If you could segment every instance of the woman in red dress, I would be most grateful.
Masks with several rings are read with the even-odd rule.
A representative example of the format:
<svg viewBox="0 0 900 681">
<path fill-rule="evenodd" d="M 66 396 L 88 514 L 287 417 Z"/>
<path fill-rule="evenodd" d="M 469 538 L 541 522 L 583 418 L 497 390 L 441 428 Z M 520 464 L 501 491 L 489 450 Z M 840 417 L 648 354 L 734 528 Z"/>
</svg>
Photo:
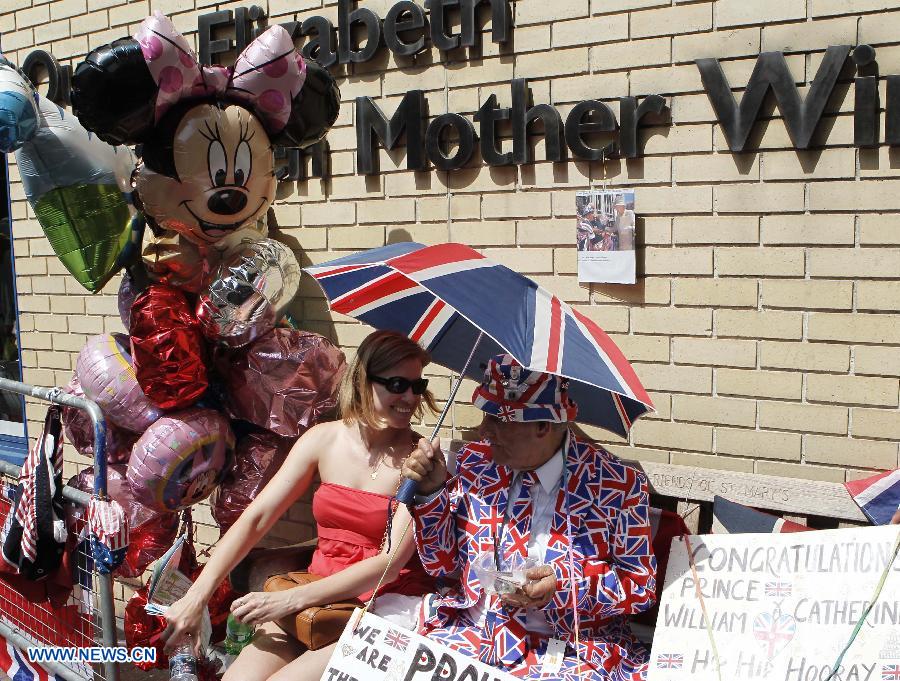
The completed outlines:
<svg viewBox="0 0 900 681">
<path fill-rule="evenodd" d="M 218 542 L 214 554 L 194 584 L 167 612 L 167 651 L 189 632 L 197 641 L 203 609 L 219 583 L 306 490 L 317 473 L 322 482 L 313 497 L 313 512 L 318 528 L 319 541 L 309 571 L 326 578 L 282 592 L 248 594 L 234 601 L 232 612 L 239 620 L 260 626 L 253 639 L 227 671 L 223 681 L 280 681 L 319 680 L 336 644 L 314 651 L 307 650 L 275 624 L 275 620 L 310 607 L 358 597 L 367 600 L 389 562 L 383 544 L 389 504 L 398 486 L 402 464 L 421 437 L 409 427 L 412 419 L 420 417 L 425 405 L 435 411 L 434 400 L 421 373 L 430 360 L 429 354 L 409 338 L 393 332 L 377 331 L 364 339 L 342 382 L 339 400 L 342 420 L 316 425 L 299 438 L 281 469 Z M 399 547 L 373 610 L 398 625 L 413 629 L 420 597 L 433 589 L 415 553 L 412 533 L 401 536 L 410 518 L 405 506 L 400 505 L 392 525 L 391 548 Z"/>
</svg>

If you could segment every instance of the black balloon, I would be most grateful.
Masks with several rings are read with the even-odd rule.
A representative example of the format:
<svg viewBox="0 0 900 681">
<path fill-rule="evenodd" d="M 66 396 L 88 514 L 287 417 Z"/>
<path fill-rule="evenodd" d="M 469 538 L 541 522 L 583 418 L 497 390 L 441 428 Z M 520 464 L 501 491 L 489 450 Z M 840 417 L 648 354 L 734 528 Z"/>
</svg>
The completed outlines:
<svg viewBox="0 0 900 681">
<path fill-rule="evenodd" d="M 304 148 L 316 143 L 324 137 L 339 115 L 340 95 L 335 80 L 327 70 L 315 62 L 307 59 L 307 75 L 303 86 L 294 98 L 290 117 L 284 129 L 273 137 L 273 142 L 285 146 L 293 146 Z"/>
<path fill-rule="evenodd" d="M 72 90 L 71 97 L 73 112 L 85 128 L 95 133 L 103 140 L 113 145 L 132 144 L 142 141 L 144 134 L 154 125 L 157 88 L 143 55 L 140 44 L 132 38 L 124 38 L 93 50 L 77 68 L 72 78 Z"/>
</svg>

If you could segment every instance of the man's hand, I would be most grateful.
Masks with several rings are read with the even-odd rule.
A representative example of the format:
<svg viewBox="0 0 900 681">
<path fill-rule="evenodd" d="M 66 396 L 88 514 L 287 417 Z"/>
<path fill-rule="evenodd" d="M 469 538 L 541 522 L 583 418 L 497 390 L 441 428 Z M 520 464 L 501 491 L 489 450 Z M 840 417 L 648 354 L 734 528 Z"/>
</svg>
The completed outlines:
<svg viewBox="0 0 900 681">
<path fill-rule="evenodd" d="M 421 438 L 416 449 L 414 449 L 404 463 L 402 469 L 402 474 L 405 478 L 415 481 L 418 486 L 417 494 L 424 496 L 429 495 L 443 487 L 447 478 L 447 470 L 445 458 L 440 449 L 438 438 L 431 443 L 425 438 Z"/>
<path fill-rule="evenodd" d="M 547 565 L 542 565 L 525 570 L 525 574 L 527 581 L 521 592 L 500 595 L 501 602 L 508 607 L 529 608 L 542 608 L 550 602 L 557 590 L 557 584 L 555 575 L 551 566 Z"/>
</svg>

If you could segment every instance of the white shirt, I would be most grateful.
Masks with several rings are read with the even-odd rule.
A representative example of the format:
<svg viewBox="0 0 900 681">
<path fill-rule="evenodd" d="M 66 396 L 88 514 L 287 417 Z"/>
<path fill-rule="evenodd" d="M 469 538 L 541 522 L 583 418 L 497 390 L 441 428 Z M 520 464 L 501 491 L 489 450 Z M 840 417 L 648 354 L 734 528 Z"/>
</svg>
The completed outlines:
<svg viewBox="0 0 900 681">
<path fill-rule="evenodd" d="M 549 542 L 556 500 L 561 486 L 564 468 L 564 458 L 562 450 L 558 450 L 549 460 L 535 470 L 539 483 L 532 486 L 531 495 L 533 511 L 528 548 L 528 555 L 537 559 L 540 564 L 544 563 L 546 551 Z M 529 632 L 550 635 L 554 633 L 543 612 L 535 608 L 528 608 L 527 613 L 526 625 Z M 486 594 L 482 592 L 480 600 L 468 610 L 473 621 L 483 626 L 486 615 Z M 512 507 L 522 487 L 522 476 L 517 474 L 510 489 L 506 512 L 507 518 L 511 513 Z"/>
</svg>

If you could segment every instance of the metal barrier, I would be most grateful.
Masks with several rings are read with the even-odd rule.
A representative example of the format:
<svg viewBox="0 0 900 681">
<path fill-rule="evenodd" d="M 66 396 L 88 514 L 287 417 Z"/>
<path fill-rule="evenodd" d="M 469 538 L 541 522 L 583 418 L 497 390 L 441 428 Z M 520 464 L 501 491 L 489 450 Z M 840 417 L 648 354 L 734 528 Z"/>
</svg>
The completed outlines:
<svg viewBox="0 0 900 681">
<path fill-rule="evenodd" d="M 61 607 L 37 603 L 0 581 L 0 634 L 22 651 L 31 646 L 59 646 L 82 647 L 95 645 L 98 640 L 103 647 L 116 647 L 118 643 L 113 595 L 112 576 L 99 574 L 93 567 L 89 542 L 76 542 L 77 552 L 69 557 L 73 566 L 91 566 L 88 588 L 82 588 L 76 583 L 75 591 Z M 94 494 L 103 499 L 106 495 L 106 427 L 104 418 L 97 404 L 89 400 L 72 396 L 57 388 L 44 388 L 0 378 L 0 391 L 5 391 L 87 411 L 92 421 L 94 432 Z M 71 663 L 42 662 L 41 666 L 67 680 L 102 679 L 106 681 L 118 681 L 120 669 L 117 662 L 104 663 L 102 673 L 87 663 L 75 661 Z M 65 486 L 62 493 L 67 502 L 84 508 L 81 523 L 86 523 L 87 511 L 91 496 L 81 491 Z M 0 460 L 0 474 L 18 480 L 22 468 Z M 0 495 L 0 517 L 5 516 L 10 503 Z"/>
</svg>

